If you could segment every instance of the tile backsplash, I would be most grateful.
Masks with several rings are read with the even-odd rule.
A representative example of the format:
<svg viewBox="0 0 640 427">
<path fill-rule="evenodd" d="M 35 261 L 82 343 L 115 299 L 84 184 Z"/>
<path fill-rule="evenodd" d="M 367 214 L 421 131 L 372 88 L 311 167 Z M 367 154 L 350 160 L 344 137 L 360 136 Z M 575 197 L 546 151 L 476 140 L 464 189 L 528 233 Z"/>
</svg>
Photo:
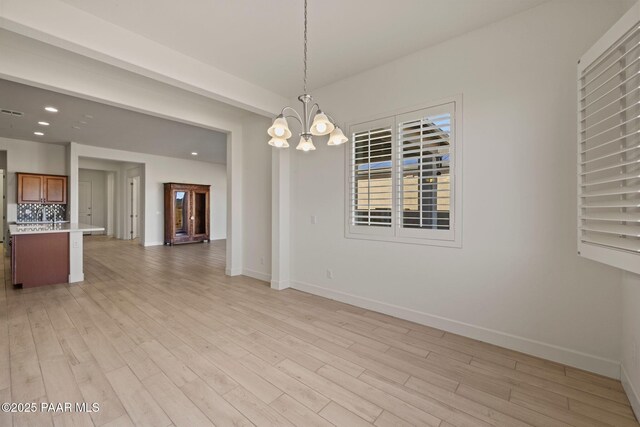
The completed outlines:
<svg viewBox="0 0 640 427">
<path fill-rule="evenodd" d="M 42 216 L 42 211 L 44 208 L 45 215 L 44 222 L 62 221 L 66 220 L 66 204 L 50 204 L 44 205 L 37 203 L 32 204 L 17 204 L 17 222 L 21 223 L 24 222 L 39 222 L 43 221 Z"/>
</svg>

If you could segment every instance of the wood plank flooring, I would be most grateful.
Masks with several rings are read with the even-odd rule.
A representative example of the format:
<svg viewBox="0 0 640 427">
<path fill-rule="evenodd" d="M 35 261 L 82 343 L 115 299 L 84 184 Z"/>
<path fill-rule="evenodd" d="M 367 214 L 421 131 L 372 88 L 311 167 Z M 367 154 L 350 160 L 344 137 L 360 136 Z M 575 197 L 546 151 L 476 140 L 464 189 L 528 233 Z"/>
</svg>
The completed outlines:
<svg viewBox="0 0 640 427">
<path fill-rule="evenodd" d="M 224 241 L 175 247 L 141 247 L 137 244 L 98 237 L 85 238 L 85 283 L 20 290 L 11 288 L 5 269 L 5 289 L 0 294 L 0 402 L 98 402 L 101 411 L 90 413 L 0 413 L 0 426 L 251 426 L 457 426 L 638 426 L 620 382 L 541 359 L 294 290 L 272 291 L 265 283 L 245 277 L 224 276 Z"/>
</svg>

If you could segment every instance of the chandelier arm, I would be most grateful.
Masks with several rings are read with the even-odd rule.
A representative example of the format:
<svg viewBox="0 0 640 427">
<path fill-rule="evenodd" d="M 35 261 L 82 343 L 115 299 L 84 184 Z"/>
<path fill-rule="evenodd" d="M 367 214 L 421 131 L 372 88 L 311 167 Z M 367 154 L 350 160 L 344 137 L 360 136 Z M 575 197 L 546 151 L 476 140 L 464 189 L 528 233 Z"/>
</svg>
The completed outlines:
<svg viewBox="0 0 640 427">
<path fill-rule="evenodd" d="M 285 106 L 281 111 L 280 115 L 284 115 L 284 112 L 287 110 L 291 110 L 295 115 L 294 119 L 295 118 L 301 125 L 303 125 L 303 121 L 301 116 L 299 114 L 294 108 L 289 106 Z M 292 116 L 287 116 L 290 117 L 294 117 Z"/>
<path fill-rule="evenodd" d="M 283 117 L 288 118 L 292 118 L 299 122 L 302 127 L 303 125 L 303 124 L 299 118 L 298 116 L 292 115 L 287 115 Z"/>
<path fill-rule="evenodd" d="M 310 109 L 309 110 L 309 114 L 307 118 L 309 124 L 310 123 L 312 122 L 311 119 L 313 115 L 313 110 L 314 106 L 316 108 L 316 112 L 319 111 L 320 111 L 320 107 L 318 103 L 314 103 Z"/>
</svg>

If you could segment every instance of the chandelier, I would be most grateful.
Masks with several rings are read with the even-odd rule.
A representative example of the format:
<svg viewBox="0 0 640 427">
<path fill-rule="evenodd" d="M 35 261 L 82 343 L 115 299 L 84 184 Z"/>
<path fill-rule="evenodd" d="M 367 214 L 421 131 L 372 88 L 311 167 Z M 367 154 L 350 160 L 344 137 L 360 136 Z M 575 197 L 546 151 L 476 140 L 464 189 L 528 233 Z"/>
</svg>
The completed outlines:
<svg viewBox="0 0 640 427">
<path fill-rule="evenodd" d="M 285 106 L 274 120 L 272 126 L 268 129 L 267 133 L 272 137 L 269 141 L 269 145 L 278 148 L 285 148 L 289 147 L 288 140 L 293 135 L 288 125 L 287 118 L 292 118 L 296 120 L 300 123 L 302 130 L 300 134 L 300 140 L 296 149 L 306 152 L 311 151 L 316 149 L 312 140 L 312 136 L 318 136 L 329 135 L 329 139 L 327 145 L 331 146 L 340 145 L 348 141 L 348 139 L 330 117 L 322 111 L 317 103 L 309 106 L 313 99 L 307 92 L 307 0 L 304 3 L 304 93 L 297 98 L 302 104 L 302 116 L 293 108 L 289 106 Z M 288 111 L 292 111 L 295 115 L 284 115 Z M 313 122 L 311 119 L 313 114 Z"/>
</svg>

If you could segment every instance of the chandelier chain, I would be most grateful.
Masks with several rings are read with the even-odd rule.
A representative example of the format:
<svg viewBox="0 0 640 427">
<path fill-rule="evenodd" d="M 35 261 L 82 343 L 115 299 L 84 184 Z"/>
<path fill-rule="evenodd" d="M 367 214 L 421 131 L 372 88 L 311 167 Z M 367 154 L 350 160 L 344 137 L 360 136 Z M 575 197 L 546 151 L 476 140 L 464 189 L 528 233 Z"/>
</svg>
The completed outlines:
<svg viewBox="0 0 640 427">
<path fill-rule="evenodd" d="M 308 93 L 307 92 L 307 26 L 308 28 L 307 19 L 307 0 L 304 0 L 304 94 Z"/>
</svg>

